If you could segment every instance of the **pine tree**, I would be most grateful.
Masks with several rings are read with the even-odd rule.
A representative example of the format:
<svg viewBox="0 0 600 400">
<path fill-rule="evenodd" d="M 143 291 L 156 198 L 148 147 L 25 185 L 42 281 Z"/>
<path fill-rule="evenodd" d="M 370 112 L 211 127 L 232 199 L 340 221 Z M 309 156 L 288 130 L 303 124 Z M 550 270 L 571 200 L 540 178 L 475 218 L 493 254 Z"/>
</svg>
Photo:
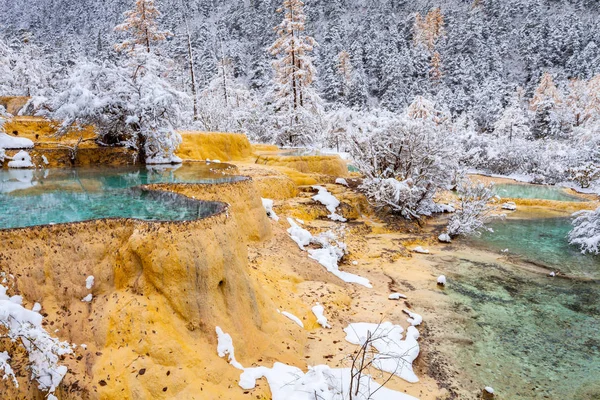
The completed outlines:
<svg viewBox="0 0 600 400">
<path fill-rule="evenodd" d="M 559 118 L 559 114 L 562 103 L 562 99 L 550 73 L 546 72 L 542 76 L 541 80 L 530 103 L 530 108 L 534 114 L 533 129 L 532 128 L 533 137 L 536 139 L 559 136 L 561 132 L 561 122 Z"/>
<path fill-rule="evenodd" d="M 115 31 L 128 33 L 130 37 L 121 43 L 116 45 L 117 51 L 135 51 L 136 46 L 142 46 L 150 54 L 152 44 L 163 41 L 172 34 L 167 31 L 160 31 L 157 20 L 160 16 L 160 13 L 156 7 L 154 0 L 136 0 L 134 8 L 125 12 L 123 16 L 127 17 L 123 23 L 115 27 Z"/>
<path fill-rule="evenodd" d="M 504 110 L 499 120 L 494 124 L 494 133 L 498 136 L 503 136 L 508 137 L 510 143 L 514 138 L 528 138 L 531 134 L 528 122 L 528 119 L 523 108 L 521 97 L 522 97 L 522 91 L 518 90 L 512 97 L 509 105 Z"/>
<path fill-rule="evenodd" d="M 312 87 L 315 78 L 316 72 L 312 59 L 309 55 L 317 44 L 313 38 L 305 33 L 305 26 L 304 3 L 300 0 L 284 0 L 282 7 L 277 11 L 284 14 L 284 20 L 275 28 L 278 38 L 270 48 L 271 54 L 279 57 L 272 63 L 275 71 L 275 99 L 274 106 L 276 127 L 278 132 L 277 143 L 288 145 L 302 145 L 311 144 L 319 133 L 320 115 L 322 109 L 320 97 Z"/>
</svg>

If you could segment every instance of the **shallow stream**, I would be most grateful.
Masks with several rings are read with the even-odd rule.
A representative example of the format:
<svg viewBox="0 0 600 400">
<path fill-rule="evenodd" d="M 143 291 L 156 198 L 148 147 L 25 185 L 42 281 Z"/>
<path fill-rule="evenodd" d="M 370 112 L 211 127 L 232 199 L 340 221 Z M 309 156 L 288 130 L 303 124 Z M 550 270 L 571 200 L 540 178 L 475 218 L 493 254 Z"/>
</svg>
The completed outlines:
<svg viewBox="0 0 600 400">
<path fill-rule="evenodd" d="M 488 251 L 490 256 L 484 261 L 475 257 L 451 257 L 439 264 L 450 280 L 444 292 L 449 296 L 457 315 L 455 333 L 469 340 L 442 344 L 456 361 L 461 370 L 473 379 L 476 387 L 493 386 L 500 399 L 555 399 L 559 400 L 600 399 L 600 256 L 582 255 L 577 247 L 568 245 L 567 235 L 571 227 L 571 217 L 532 219 L 525 212 L 517 211 L 510 219 L 494 222 L 489 226 L 495 231 L 466 241 L 468 246 Z M 564 201 L 562 190 L 553 194 L 554 188 L 523 185 L 508 185 L 512 192 L 503 195 L 510 197 L 532 197 Z M 522 263 L 536 264 L 577 278 L 554 277 L 519 267 Z M 498 190 L 507 185 L 497 185 Z"/>
</svg>

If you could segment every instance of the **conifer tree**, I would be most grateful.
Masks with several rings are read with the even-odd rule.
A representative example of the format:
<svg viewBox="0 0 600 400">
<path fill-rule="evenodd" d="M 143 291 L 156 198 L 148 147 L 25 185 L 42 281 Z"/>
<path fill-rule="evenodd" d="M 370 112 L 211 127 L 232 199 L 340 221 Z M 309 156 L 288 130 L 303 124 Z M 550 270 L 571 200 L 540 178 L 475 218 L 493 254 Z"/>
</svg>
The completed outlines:
<svg viewBox="0 0 600 400">
<path fill-rule="evenodd" d="M 310 54 L 317 44 L 313 38 L 305 33 L 305 26 L 304 3 L 300 0 L 284 0 L 282 7 L 277 11 L 284 14 L 284 20 L 275 28 L 278 38 L 270 48 L 271 54 L 278 57 L 272 64 L 275 72 L 275 86 L 274 101 L 275 123 L 277 132 L 276 143 L 286 145 L 305 145 L 313 142 L 320 129 L 320 115 L 322 111 L 321 99 L 312 86 L 316 75 L 316 71 Z"/>
<path fill-rule="evenodd" d="M 114 31 L 126 32 L 130 35 L 126 40 L 116 46 L 117 51 L 135 51 L 136 46 L 142 46 L 150 54 L 152 44 L 163 41 L 172 34 L 167 31 L 160 31 L 158 24 L 158 20 L 160 13 L 156 7 L 154 0 L 136 0 L 134 8 L 125 12 L 125 21 L 116 27 Z"/>
<path fill-rule="evenodd" d="M 560 108 L 562 104 L 562 99 L 550 73 L 545 72 L 542 76 L 541 80 L 530 103 L 530 108 L 534 114 L 534 118 L 532 130 L 533 137 L 537 139 L 548 137 L 560 136 L 561 131 Z"/>
</svg>

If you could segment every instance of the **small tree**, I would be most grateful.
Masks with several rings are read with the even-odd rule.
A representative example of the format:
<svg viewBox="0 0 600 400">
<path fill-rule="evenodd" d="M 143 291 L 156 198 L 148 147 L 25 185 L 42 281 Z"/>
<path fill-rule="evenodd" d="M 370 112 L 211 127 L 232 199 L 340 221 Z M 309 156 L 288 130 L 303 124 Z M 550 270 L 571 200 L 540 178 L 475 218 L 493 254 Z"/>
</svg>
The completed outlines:
<svg viewBox="0 0 600 400">
<path fill-rule="evenodd" d="M 468 178 L 464 178 L 459 181 L 457 189 L 459 204 L 455 212 L 450 219 L 447 229 L 448 234 L 452 236 L 463 235 L 479 235 L 481 231 L 486 229 L 485 224 L 497 216 L 493 215 L 494 207 L 489 204 L 497 197 L 492 190 L 492 186 L 487 186 L 480 182 L 472 183 Z"/>
<path fill-rule="evenodd" d="M 582 253 L 600 254 L 600 208 L 597 208 L 595 211 L 585 210 L 572 214 L 575 218 L 572 223 L 573 228 L 569 233 L 569 240 L 570 244 L 579 246 Z"/>
<path fill-rule="evenodd" d="M 365 177 L 361 188 L 376 208 L 386 208 L 407 218 L 417 218 L 439 210 L 433 201 L 435 193 L 451 183 L 456 164 L 456 156 L 445 142 L 448 132 L 447 127 L 441 121 L 439 112 L 433 108 L 432 103 L 423 98 L 417 98 L 408 109 L 406 114 L 399 116 L 387 115 L 365 124 L 357 124 L 363 128 L 352 131 L 350 135 L 351 152 L 354 162 Z"/>
<path fill-rule="evenodd" d="M 321 129 L 322 100 L 312 86 L 317 74 L 310 55 L 317 43 L 313 38 L 305 33 L 305 26 L 304 3 L 300 0 L 284 0 L 282 7 L 277 10 L 285 15 L 282 23 L 275 28 L 278 38 L 270 48 L 271 54 L 279 57 L 273 62 L 275 91 L 273 95 L 274 120 L 277 132 L 275 140 L 278 144 L 287 145 L 306 145 L 314 142 Z"/>
</svg>

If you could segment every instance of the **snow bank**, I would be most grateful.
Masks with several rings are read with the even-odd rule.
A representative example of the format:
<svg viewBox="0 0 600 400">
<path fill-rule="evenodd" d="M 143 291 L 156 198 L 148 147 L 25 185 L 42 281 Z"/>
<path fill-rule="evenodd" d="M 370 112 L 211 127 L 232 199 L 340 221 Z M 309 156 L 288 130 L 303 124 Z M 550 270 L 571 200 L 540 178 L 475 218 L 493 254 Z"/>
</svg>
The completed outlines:
<svg viewBox="0 0 600 400">
<path fill-rule="evenodd" d="M 390 300 L 398 300 L 402 298 L 402 299 L 406 299 L 408 297 L 404 295 L 399 293 L 393 293 L 388 296 L 389 301 Z"/>
<path fill-rule="evenodd" d="M 299 368 L 281 363 L 275 362 L 272 368 L 262 366 L 250 368 L 245 368 L 235 360 L 233 343 L 230 335 L 224 332 L 217 326 L 216 331 L 218 339 L 217 351 L 220 357 L 228 355 L 230 364 L 243 371 L 240 375 L 239 386 L 245 390 L 250 390 L 256 387 L 256 380 L 265 377 L 269 385 L 272 400 L 313 400 L 317 398 L 324 400 L 346 400 L 352 388 L 355 392 L 358 387 L 358 394 L 352 397 L 356 400 L 417 400 L 414 397 L 383 387 L 375 382 L 370 375 L 361 375 L 359 382 L 350 388 L 351 372 L 350 368 L 331 368 L 326 365 L 319 365 L 312 367 L 305 373 Z"/>
<path fill-rule="evenodd" d="M 8 165 L 9 168 L 30 168 L 34 167 L 33 163 L 31 161 L 31 157 L 28 152 L 21 150 L 16 154 L 12 157 L 12 161 L 9 162 Z"/>
<path fill-rule="evenodd" d="M 318 190 L 318 194 L 312 197 L 313 200 L 317 201 L 326 206 L 327 210 L 331 213 L 328 216 L 331 220 L 343 222 L 348 221 L 343 217 L 336 213 L 337 208 L 340 204 L 340 202 L 337 198 L 327 191 L 327 189 L 321 186 L 313 186 L 313 188 Z"/>
<path fill-rule="evenodd" d="M 9 149 L 19 149 L 34 148 L 34 142 L 29 139 L 25 138 L 20 138 L 9 135 L 3 132 L 0 132 L 0 148 Z"/>
<path fill-rule="evenodd" d="M 419 381 L 413 370 L 412 364 L 419 354 L 419 345 L 417 341 L 419 333 L 414 326 L 410 326 L 407 330 L 404 341 L 402 338 L 403 328 L 398 325 L 394 325 L 390 322 L 384 322 L 380 324 L 366 323 L 354 323 L 345 328 L 346 336 L 346 340 L 351 343 L 358 345 L 364 344 L 370 331 L 371 337 L 371 344 L 377 351 L 373 358 L 373 366 L 378 369 L 396 375 L 409 382 L 414 383 Z"/>
<path fill-rule="evenodd" d="M 240 378 L 240 386 L 247 390 L 254 388 L 256 384 L 256 380 L 265 377 L 270 387 L 272 400 L 346 400 L 350 391 L 351 373 L 350 368 L 331 368 L 326 365 L 311 366 L 305 374 L 300 368 L 276 362 L 272 368 L 261 367 L 245 369 Z M 353 396 L 353 400 L 416 400 L 416 398 L 403 393 L 391 390 L 376 383 L 370 375 L 361 375 L 358 385 L 358 394 Z M 352 388 L 354 393 L 357 389 L 356 385 Z"/>
<path fill-rule="evenodd" d="M 243 370 L 244 368 L 235 358 L 234 350 L 233 341 L 230 335 L 223 332 L 221 328 L 217 326 L 216 331 L 218 341 L 217 350 L 219 357 L 224 357 L 228 354 L 228 360 L 231 365 L 238 369 Z"/>
<path fill-rule="evenodd" d="M 328 320 L 324 315 L 324 307 L 320 304 L 317 302 L 315 306 L 312 307 L 312 311 L 315 316 L 317 319 L 317 323 L 319 323 L 322 327 L 327 329 L 331 329 L 331 327 L 328 322 Z"/>
<path fill-rule="evenodd" d="M 368 288 L 373 288 L 368 279 L 351 273 L 339 270 L 338 262 L 341 258 L 338 251 L 338 248 L 334 246 L 330 246 L 325 248 L 314 250 L 308 250 L 310 258 L 314 259 L 327 269 L 327 271 L 348 283 L 354 283 L 359 284 Z"/>
<path fill-rule="evenodd" d="M 279 221 L 279 217 L 277 215 L 273 210 L 273 204 L 274 204 L 273 200 L 269 199 L 262 198 L 262 204 L 265 210 L 268 217 L 276 221 Z"/>
<path fill-rule="evenodd" d="M 5 337 L 14 342 L 18 342 L 20 346 L 24 347 L 28 355 L 31 380 L 37 381 L 39 389 L 47 392 L 53 393 L 64 377 L 67 372 L 67 367 L 58 364 L 62 356 L 73 352 L 69 344 L 52 337 L 43 329 L 42 324 L 43 317 L 38 312 L 25 309 L 21 303 L 23 299 L 19 296 L 6 296 L 7 288 L 0 284 L 0 325 L 6 330 Z M 0 370 L 3 370 L 6 377 L 10 377 L 13 373 L 8 364 L 9 354 L 3 351 L 0 355 Z"/>
<path fill-rule="evenodd" d="M 413 249 L 413 252 L 423 254 L 430 254 L 430 251 L 420 246 L 418 246 Z"/>
</svg>

